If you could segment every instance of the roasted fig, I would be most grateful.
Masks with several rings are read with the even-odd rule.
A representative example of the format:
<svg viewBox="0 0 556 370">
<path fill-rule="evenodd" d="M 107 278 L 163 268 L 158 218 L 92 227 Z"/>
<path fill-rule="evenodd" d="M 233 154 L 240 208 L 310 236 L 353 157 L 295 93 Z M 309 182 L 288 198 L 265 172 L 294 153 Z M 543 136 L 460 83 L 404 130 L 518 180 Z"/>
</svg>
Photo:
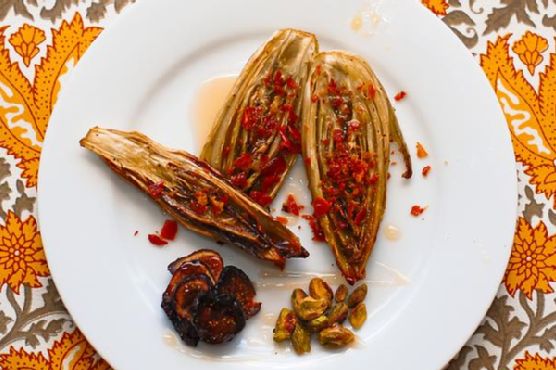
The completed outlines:
<svg viewBox="0 0 556 370">
<path fill-rule="evenodd" d="M 203 265 L 195 263 L 186 263 L 174 272 L 166 290 L 167 294 L 173 295 L 175 290 L 180 283 L 185 280 L 189 277 L 195 275 L 205 275 L 211 282 L 213 284 L 215 283 L 212 278 L 208 269 Z"/>
<path fill-rule="evenodd" d="M 191 273 L 187 275 L 182 274 L 175 279 L 173 278 L 163 296 L 161 306 L 164 311 L 172 323 L 176 331 L 187 345 L 196 346 L 198 342 L 199 338 L 198 334 L 193 324 L 192 320 L 199 296 L 208 293 L 212 287 L 212 283 L 208 275 Z M 177 272 L 174 276 L 178 275 Z"/>
<path fill-rule="evenodd" d="M 255 288 L 245 273 L 240 269 L 234 266 L 226 266 L 223 270 L 220 279 L 215 288 L 216 294 L 228 294 L 233 296 L 237 299 L 241 306 L 247 320 L 248 319 L 255 315 L 260 311 L 261 303 L 255 301 L 255 297 L 256 293 Z"/>
<path fill-rule="evenodd" d="M 218 344 L 230 341 L 238 333 L 243 329 L 246 323 L 244 314 L 240 303 L 234 296 L 227 294 L 216 294 L 212 292 L 207 294 L 199 296 L 193 323 L 201 340 L 210 344 Z"/>
<path fill-rule="evenodd" d="M 218 281 L 223 268 L 223 261 L 221 256 L 216 252 L 212 250 L 208 249 L 201 249 L 187 256 L 178 258 L 174 261 L 168 266 L 168 270 L 173 273 L 181 266 L 186 263 L 199 263 L 205 266 L 210 272 L 210 274 L 214 282 Z"/>
<path fill-rule="evenodd" d="M 194 156 L 184 151 L 169 149 L 153 141 L 141 133 L 97 128 L 90 129 L 80 144 L 98 155 L 117 173 L 146 193 L 165 211 L 186 228 L 221 242 L 225 242 L 238 246 L 256 257 L 273 263 L 279 267 L 284 269 L 286 259 L 292 257 L 307 257 L 308 253 L 301 245 L 298 238 L 282 224 L 274 219 L 267 211 L 233 186 L 222 174 Z"/>
</svg>

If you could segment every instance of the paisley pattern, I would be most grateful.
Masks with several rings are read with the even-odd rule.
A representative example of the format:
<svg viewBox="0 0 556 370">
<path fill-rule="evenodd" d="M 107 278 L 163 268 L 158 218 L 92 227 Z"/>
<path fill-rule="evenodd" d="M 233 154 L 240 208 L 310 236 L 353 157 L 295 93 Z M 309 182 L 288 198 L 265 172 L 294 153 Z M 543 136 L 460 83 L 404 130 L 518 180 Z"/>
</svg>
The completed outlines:
<svg viewBox="0 0 556 370">
<path fill-rule="evenodd" d="M 517 162 L 520 198 L 518 206 L 519 214 L 511 259 L 499 291 L 483 322 L 457 356 L 447 365 L 447 369 L 479 369 L 556 370 L 556 209 L 556 15 L 556 0 L 422 0 L 423 4 L 441 19 L 476 56 L 497 96 L 511 133 Z M 108 369 L 109 365 L 97 355 L 67 314 L 49 274 L 35 217 L 35 202 L 37 171 L 42 143 L 64 74 L 68 73 L 105 26 L 133 0 L 58 0 L 47 2 L 32 0 L 7 0 L 0 2 L 0 17 L 4 26 L 0 27 L 0 369 Z"/>
</svg>

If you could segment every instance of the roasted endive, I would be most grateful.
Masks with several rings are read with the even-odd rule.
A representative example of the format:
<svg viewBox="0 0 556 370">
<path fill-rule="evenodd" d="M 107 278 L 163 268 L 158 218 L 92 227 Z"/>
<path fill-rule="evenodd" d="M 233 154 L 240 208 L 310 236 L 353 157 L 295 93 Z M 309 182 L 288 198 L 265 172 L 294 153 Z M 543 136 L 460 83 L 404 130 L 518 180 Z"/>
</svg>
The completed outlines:
<svg viewBox="0 0 556 370">
<path fill-rule="evenodd" d="M 222 109 L 219 113 L 201 153 L 200 158 L 204 160 L 227 176 L 235 187 L 243 191 L 262 206 L 269 206 L 285 178 L 288 170 L 295 162 L 297 155 L 301 152 L 300 119 L 303 92 L 309 73 L 311 60 L 318 49 L 318 44 L 314 35 L 306 32 L 290 29 L 278 31 L 251 57 L 238 78 Z"/>
<path fill-rule="evenodd" d="M 396 142 L 404 158 L 406 170 L 402 177 L 411 178 L 410 157 L 394 112 L 383 87 L 366 61 L 357 56 L 338 51 L 320 53 L 315 57 L 304 99 L 302 121 L 302 147 L 309 179 L 316 227 L 321 227 L 317 232 L 331 247 L 339 267 L 348 282 L 352 284 L 365 276 L 365 268 L 373 247 L 384 212 L 391 140 Z"/>
<path fill-rule="evenodd" d="M 283 269 L 287 257 L 307 257 L 308 253 L 300 244 L 298 238 L 279 222 L 275 221 L 268 212 L 241 192 L 236 189 L 218 172 L 194 156 L 184 151 L 169 149 L 151 140 L 141 133 L 98 128 L 92 128 L 80 142 L 82 146 L 97 154 L 117 173 L 146 193 L 165 211 L 171 215 L 186 228 L 219 241 L 236 245 L 259 258 L 269 261 Z"/>
</svg>

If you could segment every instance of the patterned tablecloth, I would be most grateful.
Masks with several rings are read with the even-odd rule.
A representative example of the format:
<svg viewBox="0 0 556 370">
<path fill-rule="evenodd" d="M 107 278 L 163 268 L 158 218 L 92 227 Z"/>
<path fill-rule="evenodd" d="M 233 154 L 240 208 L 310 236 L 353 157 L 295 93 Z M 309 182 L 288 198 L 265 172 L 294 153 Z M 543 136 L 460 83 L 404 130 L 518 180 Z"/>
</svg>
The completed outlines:
<svg viewBox="0 0 556 370">
<path fill-rule="evenodd" d="M 448 369 L 492 370 L 497 369 L 556 369 L 556 296 L 554 289 L 556 278 L 556 27 L 556 0 L 422 0 L 423 4 L 440 17 L 476 57 L 497 94 L 511 133 L 518 166 L 519 204 L 512 256 L 498 293 L 483 322 L 455 359 L 450 362 Z M 64 78 L 99 34 L 132 0 L 0 0 L 0 219 L 0 368 L 5 369 L 109 369 L 108 363 L 98 357 L 67 313 L 50 277 L 36 221 L 36 186 L 41 147 L 51 112 Z"/>
</svg>

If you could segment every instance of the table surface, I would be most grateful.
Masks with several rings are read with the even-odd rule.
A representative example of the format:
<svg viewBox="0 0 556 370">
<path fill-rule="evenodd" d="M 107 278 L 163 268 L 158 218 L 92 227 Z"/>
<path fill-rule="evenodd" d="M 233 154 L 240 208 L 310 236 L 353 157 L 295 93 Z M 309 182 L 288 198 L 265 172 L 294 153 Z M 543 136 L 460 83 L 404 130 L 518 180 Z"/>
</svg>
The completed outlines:
<svg viewBox="0 0 556 370">
<path fill-rule="evenodd" d="M 556 0 L 420 0 L 460 38 L 481 65 L 497 95 L 511 131 L 516 158 L 519 193 L 517 223 L 511 259 L 497 295 L 484 320 L 458 355 L 448 364 L 447 369 L 480 369 L 556 370 L 556 195 L 556 44 Z M 132 0 L 69 0 L 42 1 L 0 0 L 0 171 L 0 328 L 0 369 L 110 369 L 109 364 L 98 356 L 75 325 L 65 309 L 50 277 L 36 220 L 36 189 L 38 165 L 42 143 L 52 109 L 64 79 L 95 38 L 132 4 Z"/>
</svg>

